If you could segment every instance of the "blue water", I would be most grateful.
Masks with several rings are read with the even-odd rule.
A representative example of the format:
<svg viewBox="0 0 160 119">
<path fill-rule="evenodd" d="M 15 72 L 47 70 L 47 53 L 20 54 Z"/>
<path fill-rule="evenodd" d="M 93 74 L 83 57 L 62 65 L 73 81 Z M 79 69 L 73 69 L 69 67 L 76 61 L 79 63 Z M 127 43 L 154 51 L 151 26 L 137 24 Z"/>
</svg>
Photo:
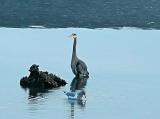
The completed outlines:
<svg viewBox="0 0 160 119">
<path fill-rule="evenodd" d="M 130 28 L 124 28 L 120 30 L 108 29 L 93 29 L 95 30 L 75 28 L 59 29 L 20 29 L 0 28 L 0 70 L 1 77 L 0 90 L 1 94 L 0 105 L 0 119 L 9 119 L 13 118 L 20 119 L 48 119 L 52 118 L 61 119 L 90 119 L 88 118 L 97 119 L 99 118 L 104 119 L 108 118 L 111 119 L 149 119 L 160 118 L 159 114 L 160 106 L 160 97 L 159 93 L 160 87 L 160 54 L 159 56 L 160 48 L 159 46 L 160 42 L 160 31 L 156 30 L 142 30 Z M 87 99 L 84 105 L 82 105 L 75 101 L 69 101 L 63 91 L 69 91 L 71 82 L 74 76 L 70 68 L 70 64 L 72 48 L 72 41 L 67 36 L 74 32 L 78 34 L 78 46 L 77 48 L 78 56 L 85 61 L 88 66 L 90 74 L 85 90 Z M 69 83 L 64 87 L 43 93 L 38 93 L 36 98 L 30 98 L 28 90 L 25 90 L 20 87 L 19 82 L 20 78 L 26 75 L 29 75 L 28 69 L 33 63 L 40 65 L 40 70 L 51 72 L 58 75 L 67 81 Z"/>
<path fill-rule="evenodd" d="M 43 26 L 47 28 L 66 28 L 70 27 L 87 28 L 112 28 L 117 27 L 137 27 L 143 29 L 160 29 L 160 13 L 159 15 L 160 7 L 160 0 L 91 0 L 80 1 L 70 0 L 29 0 L 25 1 L 19 0 L 1 0 L 0 5 L 0 27 L 18 28 L 16 27 L 26 28 L 35 25 Z"/>
</svg>

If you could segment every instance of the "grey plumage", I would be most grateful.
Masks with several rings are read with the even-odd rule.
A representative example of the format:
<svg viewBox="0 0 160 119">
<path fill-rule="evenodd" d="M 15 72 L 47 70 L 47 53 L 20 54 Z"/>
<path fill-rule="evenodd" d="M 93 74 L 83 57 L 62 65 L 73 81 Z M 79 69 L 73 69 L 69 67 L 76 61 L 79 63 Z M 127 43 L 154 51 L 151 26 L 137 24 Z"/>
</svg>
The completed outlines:
<svg viewBox="0 0 160 119">
<path fill-rule="evenodd" d="M 76 52 L 77 38 L 76 34 L 72 34 L 71 37 L 72 37 L 74 41 L 73 46 L 72 58 L 71 63 L 71 67 L 72 71 L 76 77 L 89 77 L 89 73 L 87 69 L 87 65 L 81 60 L 78 58 Z"/>
</svg>

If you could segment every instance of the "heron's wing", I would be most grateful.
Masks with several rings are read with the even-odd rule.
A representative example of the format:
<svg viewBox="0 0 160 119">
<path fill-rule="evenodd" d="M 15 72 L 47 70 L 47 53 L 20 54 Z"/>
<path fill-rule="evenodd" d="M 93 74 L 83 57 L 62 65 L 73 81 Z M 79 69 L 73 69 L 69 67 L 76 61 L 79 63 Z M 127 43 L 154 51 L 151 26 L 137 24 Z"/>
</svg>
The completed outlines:
<svg viewBox="0 0 160 119">
<path fill-rule="evenodd" d="M 82 71 L 87 70 L 87 66 L 86 65 L 83 61 L 79 60 L 77 63 L 76 68 L 78 73 L 82 73 Z"/>
<path fill-rule="evenodd" d="M 77 64 L 81 65 L 83 69 L 87 69 L 87 65 L 85 64 L 86 63 L 81 60 L 79 60 Z"/>
<path fill-rule="evenodd" d="M 82 64 L 81 66 L 78 62 L 77 65 L 76 69 L 77 67 L 77 72 L 80 73 L 84 70 L 83 69 Z"/>
</svg>

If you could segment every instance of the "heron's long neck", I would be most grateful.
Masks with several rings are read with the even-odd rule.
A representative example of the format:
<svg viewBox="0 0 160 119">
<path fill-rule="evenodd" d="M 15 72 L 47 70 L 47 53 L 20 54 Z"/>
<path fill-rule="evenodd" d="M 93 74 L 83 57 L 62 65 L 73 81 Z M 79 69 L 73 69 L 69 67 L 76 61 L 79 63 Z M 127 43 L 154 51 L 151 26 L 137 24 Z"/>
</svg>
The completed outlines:
<svg viewBox="0 0 160 119">
<path fill-rule="evenodd" d="M 73 46 L 72 59 L 75 59 L 77 57 L 76 53 L 76 49 L 77 39 L 75 37 L 74 41 Z"/>
</svg>

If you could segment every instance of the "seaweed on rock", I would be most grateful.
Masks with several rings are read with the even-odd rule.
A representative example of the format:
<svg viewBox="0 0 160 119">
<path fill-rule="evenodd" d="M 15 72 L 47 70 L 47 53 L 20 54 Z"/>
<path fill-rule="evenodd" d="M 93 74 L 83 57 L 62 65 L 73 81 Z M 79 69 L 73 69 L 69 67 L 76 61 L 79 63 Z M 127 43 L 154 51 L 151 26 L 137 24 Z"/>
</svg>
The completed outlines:
<svg viewBox="0 0 160 119">
<path fill-rule="evenodd" d="M 39 65 L 34 64 L 30 67 L 29 72 L 30 70 L 30 74 L 27 78 L 27 76 L 23 77 L 20 81 L 20 85 L 24 88 L 39 88 L 44 89 L 55 88 L 66 85 L 67 84 L 66 81 L 55 75 L 54 74 L 42 71 L 39 71 Z"/>
</svg>

